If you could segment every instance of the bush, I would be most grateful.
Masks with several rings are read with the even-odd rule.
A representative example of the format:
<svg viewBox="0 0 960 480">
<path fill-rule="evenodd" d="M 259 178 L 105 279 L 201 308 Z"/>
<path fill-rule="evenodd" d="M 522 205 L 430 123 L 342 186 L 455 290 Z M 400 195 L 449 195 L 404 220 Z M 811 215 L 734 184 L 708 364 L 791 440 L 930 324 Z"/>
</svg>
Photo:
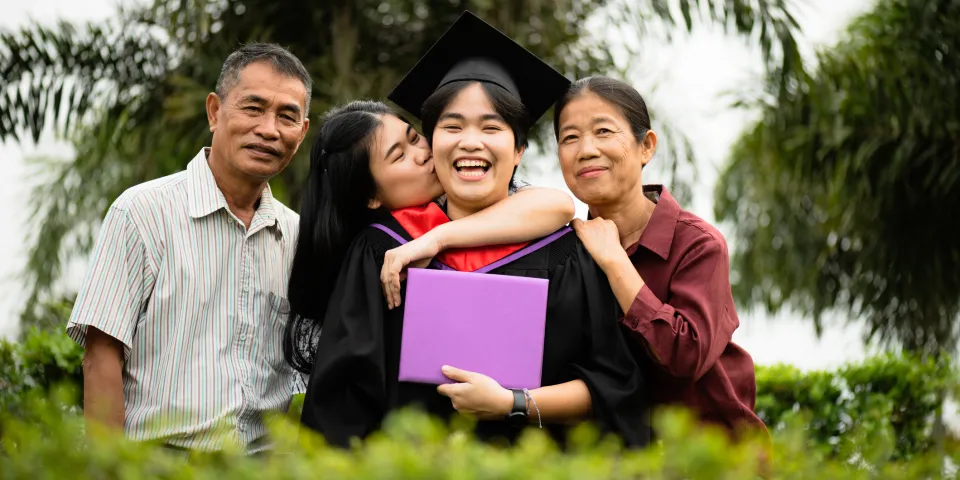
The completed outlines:
<svg viewBox="0 0 960 480">
<path fill-rule="evenodd" d="M 81 362 L 84 350 L 64 333 L 53 333 L 36 329 L 32 329 L 23 336 L 23 343 L 17 343 L 0 340 L 0 412 L 15 413 L 21 409 L 28 393 L 35 390 L 46 392 L 53 386 L 67 384 L 82 389 L 82 371 Z"/>
<path fill-rule="evenodd" d="M 352 478 L 597 479 L 630 478 L 659 479 L 752 479 L 761 474 L 770 479 L 902 479 L 942 477 L 945 464 L 960 458 L 926 453 L 907 461 L 890 461 L 886 452 L 865 448 L 856 462 L 841 461 L 809 452 L 802 428 L 787 427 L 776 432 L 773 461 L 760 462 L 766 450 L 762 442 L 727 443 L 726 436 L 715 430 L 700 428 L 683 412 L 665 411 L 656 417 L 660 441 L 643 450 L 625 451 L 614 441 L 600 440 L 591 428 L 579 427 L 567 452 L 561 451 L 538 429 L 528 429 L 515 448 L 505 449 L 476 442 L 462 430 L 449 431 L 442 423 L 408 410 L 389 417 L 384 430 L 346 452 L 327 447 L 319 437 L 297 431 L 295 423 L 279 415 L 270 422 L 276 450 L 260 457 L 246 457 L 235 447 L 213 454 L 195 454 L 188 458 L 148 444 L 138 444 L 96 431 L 84 436 L 80 418 L 61 407 L 74 401 L 67 394 L 54 393 L 52 397 L 31 394 L 25 416 L 6 416 L 0 422 L 5 433 L 0 442 L 0 478 L 37 480 L 67 478 L 221 478 L 256 479 Z"/>
<path fill-rule="evenodd" d="M 887 354 L 831 371 L 803 372 L 793 366 L 783 365 L 757 368 L 757 413 L 772 430 L 782 429 L 791 419 L 804 419 L 813 444 L 832 454 L 838 454 L 853 431 L 859 431 L 871 439 L 886 434 L 894 444 L 893 456 L 904 459 L 933 447 L 931 431 L 936 420 L 942 413 L 943 397 L 957 386 L 956 372 L 945 356 L 937 360 Z"/>
<path fill-rule="evenodd" d="M 63 334 L 34 331 L 25 335 L 23 344 L 0 342 L 0 478 L 53 478 L 82 476 L 151 478 L 278 477 L 354 477 L 437 478 L 441 477 L 508 478 L 544 477 L 577 478 L 755 478 L 762 446 L 754 442 L 730 446 L 719 432 L 697 427 L 683 414 L 669 410 L 657 415 L 658 443 L 643 451 L 627 452 L 612 443 L 599 441 L 589 429 L 581 429 L 571 450 L 563 454 L 536 430 L 530 431 L 517 449 L 503 450 L 473 442 L 461 428 L 451 434 L 441 424 L 410 412 L 391 418 L 385 431 L 347 453 L 326 448 L 318 438 L 296 434 L 295 418 L 279 418 L 274 425 L 282 453 L 251 460 L 234 451 L 199 457 L 187 464 L 161 449 L 108 437 L 87 442 L 79 410 L 81 349 Z M 791 366 L 757 367 L 758 413 L 773 433 L 775 452 L 769 478 L 937 478 L 946 464 L 960 460 L 956 440 L 947 437 L 944 454 L 933 447 L 930 430 L 942 407 L 941 396 L 956 386 L 956 373 L 947 361 L 922 360 L 908 356 L 885 355 L 832 371 L 803 372 Z"/>
</svg>

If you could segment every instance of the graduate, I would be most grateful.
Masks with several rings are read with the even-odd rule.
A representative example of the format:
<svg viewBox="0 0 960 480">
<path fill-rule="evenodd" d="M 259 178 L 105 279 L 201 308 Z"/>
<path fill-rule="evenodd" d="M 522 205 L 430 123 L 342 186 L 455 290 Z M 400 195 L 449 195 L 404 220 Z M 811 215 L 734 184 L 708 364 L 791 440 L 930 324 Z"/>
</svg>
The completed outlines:
<svg viewBox="0 0 960 480">
<path fill-rule="evenodd" d="M 380 275 L 385 252 L 414 239 L 437 226 L 478 214 L 508 196 L 512 178 L 526 147 L 528 131 L 570 84 L 566 78 L 492 27 L 466 12 L 440 39 L 391 93 L 390 99 L 423 121 L 425 139 L 431 144 L 437 177 L 446 193 L 445 211 L 435 203 L 389 211 L 377 209 L 375 225 L 360 231 L 347 252 L 324 317 L 302 413 L 302 424 L 324 435 L 331 444 L 344 446 L 377 430 L 386 415 L 397 409 L 414 405 L 445 420 L 458 412 L 476 418 L 479 438 L 513 440 L 525 425 L 541 425 L 562 445 L 570 426 L 582 421 L 592 421 L 604 432 L 619 435 L 631 447 L 646 444 L 649 434 L 644 383 L 618 325 L 618 306 L 605 276 L 570 229 L 562 229 L 544 241 L 440 252 L 431 268 L 446 268 L 470 272 L 495 265 L 490 274 L 549 279 L 540 388 L 524 392 L 502 388 L 493 378 L 449 366 L 442 371 L 453 383 L 438 385 L 398 381 L 405 305 L 383 300 Z M 494 297 L 477 302 L 498 302 Z"/>
</svg>

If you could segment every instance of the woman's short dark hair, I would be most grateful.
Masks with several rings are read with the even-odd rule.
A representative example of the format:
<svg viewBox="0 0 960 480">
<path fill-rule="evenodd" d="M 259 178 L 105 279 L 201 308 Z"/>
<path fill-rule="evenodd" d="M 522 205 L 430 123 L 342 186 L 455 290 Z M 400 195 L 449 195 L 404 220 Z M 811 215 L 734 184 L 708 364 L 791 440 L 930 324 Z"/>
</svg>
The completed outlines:
<svg viewBox="0 0 960 480">
<path fill-rule="evenodd" d="M 559 121 L 562 111 L 572 100 L 586 93 L 592 93 L 618 108 L 623 116 L 628 122 L 635 138 L 639 143 L 651 128 L 648 110 L 644 100 L 638 91 L 627 83 L 612 78 L 601 76 L 592 76 L 575 81 L 556 104 L 554 111 L 554 127 L 555 135 L 559 141 Z"/>
<path fill-rule="evenodd" d="M 452 82 L 439 88 L 427 98 L 422 107 L 421 113 L 423 132 L 428 142 L 432 146 L 433 133 L 439 118 L 443 111 L 458 94 L 473 83 L 479 83 L 483 88 L 495 111 L 500 115 L 513 131 L 515 138 L 515 147 L 517 151 L 528 145 L 528 136 L 531 125 L 529 112 L 520 100 L 501 87 L 490 83 L 466 80 Z"/>
<path fill-rule="evenodd" d="M 372 216 L 368 204 L 376 195 L 377 187 L 370 169 L 370 151 L 374 144 L 374 135 L 382 124 L 382 115 L 394 114 L 385 104 L 373 101 L 355 101 L 327 112 L 310 151 L 310 172 L 301 198 L 299 232 L 288 285 L 289 317 L 284 331 L 283 348 L 285 361 L 300 372 L 308 375 L 312 369 L 315 346 L 330 297 L 340 270 L 340 263 L 349 246 L 360 231 L 370 223 Z"/>
</svg>

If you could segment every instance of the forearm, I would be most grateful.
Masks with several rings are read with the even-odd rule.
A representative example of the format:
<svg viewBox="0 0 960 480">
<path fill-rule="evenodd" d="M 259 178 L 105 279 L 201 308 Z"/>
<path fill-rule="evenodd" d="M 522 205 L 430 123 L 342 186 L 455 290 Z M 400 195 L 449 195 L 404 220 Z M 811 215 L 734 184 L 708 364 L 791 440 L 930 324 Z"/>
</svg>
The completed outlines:
<svg viewBox="0 0 960 480">
<path fill-rule="evenodd" d="M 634 290 L 635 297 L 629 309 L 624 309 L 623 324 L 641 338 L 652 358 L 672 377 L 685 381 L 697 381 L 713 367 L 726 349 L 738 324 L 735 312 L 729 312 L 727 306 L 732 304 L 725 246 L 718 244 L 712 244 L 693 253 L 677 269 L 671 278 L 669 290 L 663 298 L 658 298 L 648 287 Z"/>
<path fill-rule="evenodd" d="M 599 264 L 606 276 L 616 298 L 623 312 L 628 312 L 645 283 L 624 251 L 624 255 L 604 263 Z"/>
<path fill-rule="evenodd" d="M 121 374 L 118 369 L 91 367 L 84 366 L 84 415 L 88 423 L 97 423 L 113 429 L 122 430 L 125 422 L 124 403 Z"/>
<path fill-rule="evenodd" d="M 112 429 L 123 430 L 125 419 L 122 377 L 122 347 L 118 347 L 109 343 L 113 340 L 102 338 L 95 340 L 89 338 L 93 335 L 88 335 L 88 345 L 82 363 L 84 387 L 84 415 L 88 423 L 94 423 L 106 426 Z M 98 336 L 107 337 L 101 331 Z M 91 331 L 96 330 L 91 327 Z"/>
<path fill-rule="evenodd" d="M 585 383 L 581 380 L 576 380 L 565 383 L 529 390 L 533 402 L 528 398 L 527 402 L 529 423 L 538 424 L 538 410 L 540 421 L 547 423 L 575 423 L 589 417 L 592 407 L 591 393 Z"/>
<path fill-rule="evenodd" d="M 441 225 L 426 234 L 436 241 L 441 250 L 455 248 L 514 243 L 526 241 L 548 235 L 572 220 L 575 213 L 574 205 L 571 197 L 562 191 L 546 188 L 527 188 L 477 213 L 458 220 Z"/>
</svg>

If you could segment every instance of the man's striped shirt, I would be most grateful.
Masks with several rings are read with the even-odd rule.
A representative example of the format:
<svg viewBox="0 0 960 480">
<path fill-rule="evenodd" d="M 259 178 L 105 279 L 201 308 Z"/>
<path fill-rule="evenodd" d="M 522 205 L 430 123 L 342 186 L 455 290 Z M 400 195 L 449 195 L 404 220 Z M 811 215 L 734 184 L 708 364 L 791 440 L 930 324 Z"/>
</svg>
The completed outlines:
<svg viewBox="0 0 960 480">
<path fill-rule="evenodd" d="M 177 447 L 206 450 L 220 449 L 227 441 L 238 442 L 253 451 L 264 448 L 264 413 L 286 410 L 299 381 L 293 370 L 282 360 L 281 338 L 288 308 L 285 298 L 298 227 L 298 215 L 273 198 L 269 185 L 265 188 L 249 229 L 230 211 L 207 163 L 207 149 L 202 149 L 183 172 L 135 186 L 123 193 L 110 208 L 101 228 L 88 273 L 77 298 L 66 332 L 83 346 L 88 325 L 117 338 L 124 346 L 123 386 L 125 405 L 125 433 L 133 440 L 160 440 Z"/>
</svg>

